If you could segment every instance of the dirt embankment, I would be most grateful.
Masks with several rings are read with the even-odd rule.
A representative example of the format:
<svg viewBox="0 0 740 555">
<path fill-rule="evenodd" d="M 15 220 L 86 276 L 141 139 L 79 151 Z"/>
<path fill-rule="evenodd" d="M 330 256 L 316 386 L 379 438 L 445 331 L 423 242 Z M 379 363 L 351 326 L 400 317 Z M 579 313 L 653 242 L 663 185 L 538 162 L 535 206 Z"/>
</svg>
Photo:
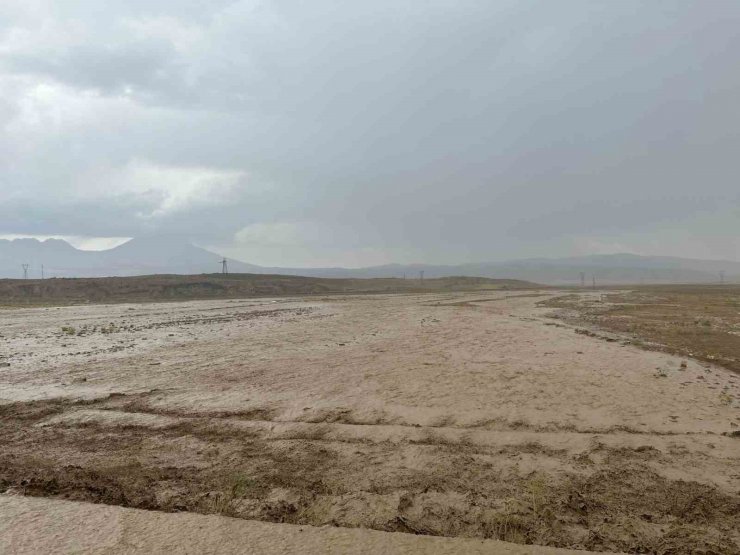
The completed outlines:
<svg viewBox="0 0 740 555">
<path fill-rule="evenodd" d="M 518 289 L 538 287 L 534 284 L 519 280 L 461 277 L 453 277 L 421 280 L 392 278 L 362 279 L 336 279 L 278 275 L 246 274 L 210 274 L 206 275 L 164 275 L 98 278 L 68 278 L 37 280 L 0 279 L 0 306 L 129 302 L 179 301 L 197 299 L 229 299 L 259 297 L 355 293 L 384 293 Z"/>
<path fill-rule="evenodd" d="M 434 537 L 351 528 L 302 526 L 251 521 L 209 515 L 157 513 L 126 508 L 25 497 L 0 496 L 0 553 L 11 553 L 15 555 L 70 555 L 160 555 L 183 554 L 214 555 L 281 555 L 297 553 L 304 555 L 456 555 L 462 553 L 469 555 L 587 555 L 582 551 L 578 551 L 520 545 L 492 540 Z"/>
</svg>

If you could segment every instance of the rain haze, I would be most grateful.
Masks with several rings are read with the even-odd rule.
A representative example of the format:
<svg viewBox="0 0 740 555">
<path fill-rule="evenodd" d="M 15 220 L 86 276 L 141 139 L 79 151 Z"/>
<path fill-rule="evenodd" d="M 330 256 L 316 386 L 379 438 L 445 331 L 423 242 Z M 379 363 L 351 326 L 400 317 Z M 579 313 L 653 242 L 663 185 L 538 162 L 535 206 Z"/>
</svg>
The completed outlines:
<svg viewBox="0 0 740 555">
<path fill-rule="evenodd" d="M 740 85 L 740 4 L 733 2 L 460 1 L 369 2 L 211 1 L 84 1 L 4 0 L 0 6 L 0 228 L 1 237 L 62 237 L 83 248 L 105 249 L 129 238 L 155 234 L 180 235 L 198 245 L 252 264 L 280 266 L 366 266 L 393 262 L 443 264 L 620 252 L 738 260 Z"/>
<path fill-rule="evenodd" d="M 593 555 L 603 553 L 740 555 L 740 0 L 0 0 L 0 554 L 29 555 L 287 555 Z"/>
</svg>

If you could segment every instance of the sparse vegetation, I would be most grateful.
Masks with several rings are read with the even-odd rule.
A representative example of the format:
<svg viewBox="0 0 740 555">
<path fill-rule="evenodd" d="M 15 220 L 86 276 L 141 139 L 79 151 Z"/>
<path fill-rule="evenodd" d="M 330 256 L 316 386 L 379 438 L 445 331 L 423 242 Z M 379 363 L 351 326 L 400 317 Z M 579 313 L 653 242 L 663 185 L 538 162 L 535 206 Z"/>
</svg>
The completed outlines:
<svg viewBox="0 0 740 555">
<path fill-rule="evenodd" d="M 219 514 L 227 516 L 238 516 L 238 502 L 249 494 L 254 492 L 257 488 L 257 484 L 255 480 L 241 473 L 236 473 L 225 478 L 223 488 L 219 491 L 210 492 L 204 496 L 202 505 L 204 512 Z"/>
<path fill-rule="evenodd" d="M 587 324 L 609 331 L 630 336 L 632 344 L 652 349 L 657 349 L 710 362 L 740 372 L 740 286 L 734 285 L 695 286 L 648 286 L 606 295 L 603 302 L 593 302 L 590 298 L 577 295 L 567 295 L 544 301 L 540 305 L 560 309 L 559 317 L 581 325 Z"/>
<path fill-rule="evenodd" d="M 110 322 L 109 324 L 101 326 L 100 331 L 103 334 L 110 334 L 114 333 L 118 330 L 118 326 L 113 322 Z"/>
<path fill-rule="evenodd" d="M 734 400 L 734 396 L 726 392 L 722 392 L 719 396 L 720 400 L 720 403 L 724 405 L 730 405 L 732 404 Z"/>
</svg>

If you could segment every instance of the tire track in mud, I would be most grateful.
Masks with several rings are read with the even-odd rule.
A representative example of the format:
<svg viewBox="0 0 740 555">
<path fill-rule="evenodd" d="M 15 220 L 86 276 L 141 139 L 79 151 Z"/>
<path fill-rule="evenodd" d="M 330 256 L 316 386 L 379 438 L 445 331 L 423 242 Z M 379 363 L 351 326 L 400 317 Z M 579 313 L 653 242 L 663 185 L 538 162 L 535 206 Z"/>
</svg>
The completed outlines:
<svg viewBox="0 0 740 555">
<path fill-rule="evenodd" d="M 608 444 L 608 435 L 569 448 L 547 441 L 549 435 L 584 436 L 559 432 L 530 432 L 507 443 L 494 439 L 487 444 L 471 434 L 470 429 L 339 423 L 330 417 L 320 422 L 278 422 L 270 409 L 205 414 L 144 410 L 147 398 L 162 393 L 155 391 L 136 395 L 114 395 L 91 401 L 44 401 L 1 406 L 0 438 L 8 448 L 0 455 L 0 485 L 10 493 L 64 498 L 155 510 L 212 513 L 266 521 L 316 525 L 357 526 L 419 534 L 495 538 L 511 541 L 590 549 L 685 553 L 707 548 L 718 553 L 736 553 L 737 539 L 733 526 L 740 514 L 740 500 L 706 484 L 667 478 L 650 466 L 653 460 L 669 456 L 667 442 L 656 449 L 650 442 L 630 448 Z M 576 466 L 577 472 L 569 471 L 563 463 Z M 341 437 L 343 429 L 355 437 Z"/>
</svg>

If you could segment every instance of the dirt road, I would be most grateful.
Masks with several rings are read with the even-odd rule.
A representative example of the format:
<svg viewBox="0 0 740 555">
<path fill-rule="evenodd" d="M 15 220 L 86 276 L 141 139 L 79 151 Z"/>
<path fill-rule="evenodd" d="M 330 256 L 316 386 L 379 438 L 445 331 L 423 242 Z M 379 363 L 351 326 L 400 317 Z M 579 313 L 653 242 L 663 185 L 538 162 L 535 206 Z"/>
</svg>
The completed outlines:
<svg viewBox="0 0 740 555">
<path fill-rule="evenodd" d="M 547 310 L 535 306 L 553 292 L 500 293 L 249 300 L 8 310 L 0 312 L 0 354 L 9 366 L 0 367 L 0 486 L 11 494 L 47 496 L 149 509 L 214 513 L 273 522 L 370 528 L 427 535 L 476 537 L 583 549 L 688 553 L 701 549 L 730 554 L 740 551 L 740 442 L 738 438 L 740 377 L 720 368 L 636 348 L 609 337 L 587 335 L 546 317 Z"/>
</svg>

